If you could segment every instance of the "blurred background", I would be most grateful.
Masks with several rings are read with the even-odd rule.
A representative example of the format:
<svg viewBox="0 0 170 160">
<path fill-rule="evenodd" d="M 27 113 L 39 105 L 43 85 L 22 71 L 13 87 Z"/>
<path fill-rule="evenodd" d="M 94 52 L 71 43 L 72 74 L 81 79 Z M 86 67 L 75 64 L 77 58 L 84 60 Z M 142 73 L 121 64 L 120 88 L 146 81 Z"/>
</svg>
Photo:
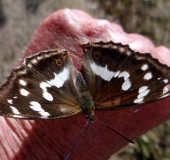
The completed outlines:
<svg viewBox="0 0 170 160">
<path fill-rule="evenodd" d="M 2 84 L 10 73 L 11 69 L 15 67 L 27 46 L 32 36 L 38 27 L 47 16 L 56 11 L 63 8 L 79 9 L 84 11 L 96 18 L 106 19 L 122 25 L 125 31 L 129 33 L 132 32 L 144 35 L 152 40 L 156 46 L 163 45 L 170 48 L 170 0 L 122 0 L 70 0 L 17 0 L 13 1 L 9 0 L 0 0 L 0 84 Z M 118 153 L 113 155 L 109 160 L 170 160 L 170 122 L 168 122 L 148 132 L 135 141 L 134 145 L 129 144 L 127 147 L 121 149 Z"/>
</svg>

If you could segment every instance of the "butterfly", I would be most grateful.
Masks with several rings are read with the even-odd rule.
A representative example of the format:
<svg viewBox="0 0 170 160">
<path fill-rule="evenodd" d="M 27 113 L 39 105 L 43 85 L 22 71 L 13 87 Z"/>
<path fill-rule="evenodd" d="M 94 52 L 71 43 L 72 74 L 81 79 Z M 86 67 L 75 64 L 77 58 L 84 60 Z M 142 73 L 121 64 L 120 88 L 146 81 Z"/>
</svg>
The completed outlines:
<svg viewBox="0 0 170 160">
<path fill-rule="evenodd" d="M 127 45 L 123 45 L 120 43 L 108 42 L 99 42 L 92 42 L 82 45 L 84 56 L 84 61 L 82 69 L 79 71 L 73 66 L 69 51 L 56 49 L 41 52 L 26 58 L 23 64 L 12 71 L 6 82 L 0 86 L 0 116 L 5 116 L 14 118 L 33 119 L 47 119 L 62 118 L 72 116 L 82 112 L 88 120 L 93 121 L 95 116 L 94 110 L 112 110 L 128 108 L 150 103 L 168 97 L 170 93 L 168 86 L 170 82 L 170 67 L 161 63 L 156 59 L 152 58 L 149 53 L 139 53 L 134 51 Z"/>
</svg>

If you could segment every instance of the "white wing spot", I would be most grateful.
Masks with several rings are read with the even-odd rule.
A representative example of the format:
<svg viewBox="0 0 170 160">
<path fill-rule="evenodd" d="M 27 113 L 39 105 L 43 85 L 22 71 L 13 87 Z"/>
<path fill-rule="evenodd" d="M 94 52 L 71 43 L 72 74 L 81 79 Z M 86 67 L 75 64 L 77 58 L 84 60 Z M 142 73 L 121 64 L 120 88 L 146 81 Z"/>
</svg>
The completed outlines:
<svg viewBox="0 0 170 160">
<path fill-rule="evenodd" d="M 115 45 L 111 46 L 111 48 L 116 49 L 118 49 L 118 45 Z"/>
<path fill-rule="evenodd" d="M 131 51 L 128 50 L 124 53 L 129 56 L 131 55 Z"/>
<path fill-rule="evenodd" d="M 123 77 L 124 81 L 123 85 L 122 83 L 122 88 L 123 90 L 127 90 L 131 87 L 131 83 L 129 78 L 130 76 L 130 74 L 126 71 L 121 72 L 119 71 L 115 72 L 111 71 L 110 72 L 106 63 L 105 67 L 103 67 L 99 66 L 94 63 L 92 63 L 91 66 L 92 70 L 95 74 L 99 76 L 103 79 L 107 81 L 110 81 L 114 76 L 114 78 L 118 77 L 119 78 Z M 123 47 L 122 49 L 124 49 Z"/>
<path fill-rule="evenodd" d="M 146 94 L 147 96 L 150 91 L 148 88 L 148 86 L 143 86 L 139 88 L 138 93 L 139 93 L 137 97 L 134 101 L 134 103 L 139 103 L 143 102 L 144 96 L 145 98 Z"/>
<path fill-rule="evenodd" d="M 168 94 L 166 94 L 156 99 L 158 99 L 165 98 L 169 96 L 170 94 L 169 92 Z"/>
<path fill-rule="evenodd" d="M 124 47 L 120 47 L 119 50 L 121 53 L 124 53 L 126 49 Z"/>
<path fill-rule="evenodd" d="M 94 63 L 92 63 L 91 66 L 92 70 L 95 74 L 99 76 L 103 71 L 104 69 L 104 67 L 99 66 Z"/>
<path fill-rule="evenodd" d="M 38 57 L 37 55 L 37 60 L 39 60 L 39 61 L 45 57 L 39 55 Z"/>
<path fill-rule="evenodd" d="M 117 77 L 120 73 L 120 71 L 117 71 L 114 76 L 115 77 Z"/>
<path fill-rule="evenodd" d="M 129 78 L 130 74 L 126 71 L 124 71 L 120 73 L 118 77 L 120 78 L 123 77 L 124 79 L 124 81 Z"/>
<path fill-rule="evenodd" d="M 125 80 L 125 81 L 122 86 L 122 88 L 125 92 L 127 90 L 131 87 L 131 83 L 129 79 Z"/>
<path fill-rule="evenodd" d="M 28 96 L 30 93 L 28 91 L 24 89 L 20 89 L 20 94 L 24 96 Z"/>
<path fill-rule="evenodd" d="M 170 93 L 168 93 L 169 91 L 168 86 L 165 86 L 163 89 L 162 95 L 163 94 L 161 97 L 157 98 L 158 99 L 164 98 L 170 95 Z"/>
<path fill-rule="evenodd" d="M 146 90 L 138 94 L 138 98 L 137 96 L 138 99 L 146 96 L 150 91 L 149 89 Z"/>
<path fill-rule="evenodd" d="M 58 74 L 54 73 L 54 77 L 55 75 L 54 79 L 51 79 L 50 81 L 46 81 L 49 83 L 53 86 L 56 86 L 58 88 L 62 87 L 65 82 L 69 77 L 69 69 L 68 68 L 64 68 L 64 70 Z"/>
<path fill-rule="evenodd" d="M 51 101 L 53 101 L 53 97 L 50 93 L 46 92 L 43 92 L 43 96 L 46 100 Z"/>
<path fill-rule="evenodd" d="M 145 74 L 144 77 L 145 80 L 150 80 L 152 77 L 152 73 L 149 72 Z"/>
<path fill-rule="evenodd" d="M 41 82 L 40 84 L 40 88 L 44 90 L 45 91 L 47 91 L 47 87 L 51 87 L 51 85 L 45 82 Z"/>
<path fill-rule="evenodd" d="M 168 83 L 168 79 L 165 79 L 163 80 L 166 85 Z"/>
<path fill-rule="evenodd" d="M 36 64 L 38 62 L 37 59 L 31 59 L 31 63 L 34 64 Z"/>
<path fill-rule="evenodd" d="M 11 106 L 10 107 L 11 109 L 14 114 L 20 114 L 20 113 L 15 107 Z"/>
<path fill-rule="evenodd" d="M 27 84 L 27 82 L 21 79 L 20 78 L 19 82 L 22 86 L 26 86 Z"/>
<path fill-rule="evenodd" d="M 104 79 L 104 80 L 109 81 L 111 80 L 115 73 L 116 72 L 110 71 L 109 72 L 107 65 L 105 65 L 104 70 L 102 72 L 99 76 Z"/>
<path fill-rule="evenodd" d="M 134 103 L 139 103 L 143 102 L 143 97 L 141 98 L 136 99 L 135 98 Z"/>
<path fill-rule="evenodd" d="M 97 75 L 104 79 L 104 80 L 109 81 L 112 79 L 115 74 L 115 72 L 111 71 L 108 70 L 108 67 L 106 63 L 105 67 L 103 67 L 99 66 L 94 63 L 92 63 L 91 66 L 93 72 Z"/>
<path fill-rule="evenodd" d="M 129 89 L 131 87 L 131 83 L 129 79 L 130 75 L 127 71 L 125 71 L 121 72 L 118 76 L 118 78 L 119 78 L 123 77 L 124 81 L 123 86 L 122 84 L 122 89 L 125 91 Z"/>
<path fill-rule="evenodd" d="M 40 103 L 39 103 L 35 101 L 31 101 L 30 104 L 31 104 L 30 108 L 31 108 L 35 111 L 43 111 L 43 109 L 41 107 Z"/>
<path fill-rule="evenodd" d="M 51 101 L 53 101 L 53 96 L 48 92 L 47 91 L 47 87 L 51 87 L 51 85 L 45 82 L 41 82 L 40 84 L 40 88 L 43 89 L 43 96 L 46 100 Z"/>
<path fill-rule="evenodd" d="M 30 68 L 32 68 L 34 66 L 30 63 L 29 63 L 26 65 Z"/>
<path fill-rule="evenodd" d="M 13 102 L 13 100 L 9 99 L 7 100 L 9 104 L 12 104 Z"/>
<path fill-rule="evenodd" d="M 47 58 L 51 56 L 51 54 L 44 54 L 44 57 Z"/>
<path fill-rule="evenodd" d="M 148 64 L 142 64 L 144 65 L 140 68 L 144 71 L 148 69 Z"/>
<path fill-rule="evenodd" d="M 9 104 L 12 104 L 12 102 L 13 104 L 12 99 L 9 99 L 7 100 Z"/>
<path fill-rule="evenodd" d="M 166 85 L 163 89 L 163 94 L 166 94 L 169 90 L 167 86 Z"/>
<path fill-rule="evenodd" d="M 143 86 L 139 88 L 138 93 L 140 93 L 146 90 L 147 88 L 148 90 L 148 86 Z"/>
<path fill-rule="evenodd" d="M 25 75 L 27 73 L 26 69 L 22 69 L 24 70 L 20 70 L 18 71 L 18 75 Z"/>
<path fill-rule="evenodd" d="M 31 101 L 30 104 L 32 105 L 29 107 L 35 111 L 37 111 L 42 117 L 46 118 L 51 115 L 47 112 L 45 111 L 44 110 L 41 106 L 41 104 L 35 101 Z"/>
<path fill-rule="evenodd" d="M 41 114 L 42 118 L 47 118 L 51 115 L 47 112 L 38 112 Z"/>
</svg>

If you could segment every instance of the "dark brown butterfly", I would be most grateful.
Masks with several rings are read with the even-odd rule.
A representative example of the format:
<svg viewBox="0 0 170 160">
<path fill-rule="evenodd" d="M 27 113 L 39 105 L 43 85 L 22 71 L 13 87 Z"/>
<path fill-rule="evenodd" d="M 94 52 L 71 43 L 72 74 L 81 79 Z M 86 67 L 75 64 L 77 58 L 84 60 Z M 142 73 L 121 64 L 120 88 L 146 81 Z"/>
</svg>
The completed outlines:
<svg viewBox="0 0 170 160">
<path fill-rule="evenodd" d="M 170 95 L 168 87 L 170 80 L 170 68 L 167 66 L 162 64 L 157 60 L 151 57 L 149 53 L 143 54 L 131 50 L 128 45 L 123 45 L 119 43 L 106 42 L 90 42 L 87 44 L 83 45 L 84 57 L 84 65 L 82 71 L 78 71 L 73 67 L 69 52 L 58 50 L 53 50 L 41 52 L 25 59 L 23 65 L 13 70 L 7 80 L 0 88 L 0 115 L 16 118 L 33 119 L 42 119 L 61 118 L 75 115 L 81 112 L 83 112 L 86 118 L 93 122 L 94 116 L 94 110 L 112 110 L 132 107 L 156 101 L 166 97 Z"/>
</svg>

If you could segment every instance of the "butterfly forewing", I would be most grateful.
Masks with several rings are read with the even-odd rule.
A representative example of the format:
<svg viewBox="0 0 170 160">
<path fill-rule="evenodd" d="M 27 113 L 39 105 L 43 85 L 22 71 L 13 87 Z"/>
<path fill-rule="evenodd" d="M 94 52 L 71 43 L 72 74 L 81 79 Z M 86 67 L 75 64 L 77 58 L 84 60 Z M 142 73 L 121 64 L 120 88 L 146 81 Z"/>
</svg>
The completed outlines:
<svg viewBox="0 0 170 160">
<path fill-rule="evenodd" d="M 126 108 L 148 103 L 153 102 L 159 99 L 169 96 L 169 92 L 168 85 L 170 82 L 170 68 L 162 64 L 157 60 L 151 57 L 151 55 L 146 53 L 144 54 L 139 53 L 132 50 L 126 45 L 118 44 L 111 42 L 105 43 L 103 42 L 93 43 L 89 43 L 84 45 L 85 62 L 84 67 L 84 76 L 91 93 L 94 100 L 96 109 L 106 110 Z"/>
<path fill-rule="evenodd" d="M 64 51 L 53 50 L 53 51 L 42 52 L 38 54 L 26 59 L 23 65 L 12 71 L 11 75 L 8 78 L 7 82 L 1 86 L 0 91 L 0 115 L 18 118 L 33 119 L 37 119 L 58 118 L 70 116 L 74 115 L 80 112 L 78 95 L 73 82 L 71 62 L 68 52 Z"/>
</svg>

